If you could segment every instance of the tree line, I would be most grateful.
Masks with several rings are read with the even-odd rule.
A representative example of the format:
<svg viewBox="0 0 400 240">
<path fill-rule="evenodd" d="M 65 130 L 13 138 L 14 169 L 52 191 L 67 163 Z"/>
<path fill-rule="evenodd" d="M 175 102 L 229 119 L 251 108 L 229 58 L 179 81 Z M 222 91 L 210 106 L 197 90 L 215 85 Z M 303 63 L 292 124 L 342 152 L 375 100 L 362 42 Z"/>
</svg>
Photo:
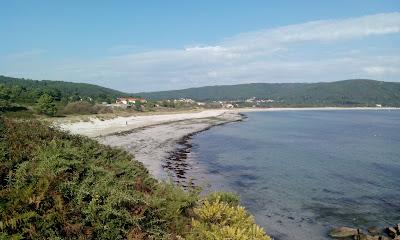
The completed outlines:
<svg viewBox="0 0 400 240">
<path fill-rule="evenodd" d="M 30 109 L 42 114 L 53 116 L 56 114 L 57 110 L 63 109 L 70 104 L 75 103 L 72 105 L 82 109 L 83 107 L 89 109 L 88 111 L 93 111 L 94 105 L 101 102 L 111 103 L 118 97 L 123 96 L 127 96 L 127 94 L 114 90 L 91 84 L 66 82 L 60 81 L 40 81 L 0 76 L 0 111 L 14 111 L 24 109 Z"/>
</svg>

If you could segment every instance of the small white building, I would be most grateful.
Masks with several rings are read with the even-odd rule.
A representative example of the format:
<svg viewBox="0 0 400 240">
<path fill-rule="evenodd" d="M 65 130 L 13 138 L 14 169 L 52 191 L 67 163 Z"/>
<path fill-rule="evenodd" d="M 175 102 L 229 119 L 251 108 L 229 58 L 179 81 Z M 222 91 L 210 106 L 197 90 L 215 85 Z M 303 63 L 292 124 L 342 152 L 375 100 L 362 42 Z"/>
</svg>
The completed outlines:
<svg viewBox="0 0 400 240">
<path fill-rule="evenodd" d="M 189 98 L 182 98 L 178 99 L 174 99 L 174 102 L 180 102 L 192 104 L 196 102 L 195 101 Z"/>
<path fill-rule="evenodd" d="M 117 104 L 134 104 L 138 102 L 142 103 L 146 103 L 147 101 L 145 99 L 141 98 L 136 98 L 130 97 L 132 98 L 117 98 L 116 103 Z"/>
<path fill-rule="evenodd" d="M 234 108 L 234 105 L 233 105 L 229 103 L 225 103 L 227 104 L 223 104 L 222 107 L 227 109 L 231 109 Z"/>
<path fill-rule="evenodd" d="M 254 102 L 255 102 L 256 98 L 257 97 L 251 97 L 253 98 L 246 99 L 245 102 L 251 102 L 249 103 Z"/>
</svg>

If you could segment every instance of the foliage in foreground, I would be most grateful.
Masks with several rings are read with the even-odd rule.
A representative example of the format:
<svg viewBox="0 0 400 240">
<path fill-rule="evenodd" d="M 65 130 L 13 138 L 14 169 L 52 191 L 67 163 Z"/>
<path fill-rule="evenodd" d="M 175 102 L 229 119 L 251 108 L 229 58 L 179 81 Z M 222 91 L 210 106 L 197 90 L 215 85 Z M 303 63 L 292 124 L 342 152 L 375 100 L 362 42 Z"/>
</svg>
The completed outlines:
<svg viewBox="0 0 400 240">
<path fill-rule="evenodd" d="M 232 205 L 238 202 L 228 195 L 222 197 L 214 196 L 199 205 L 198 193 L 194 191 L 185 191 L 169 184 L 159 182 L 152 178 L 141 163 L 131 160 L 132 156 L 123 151 L 104 146 L 88 138 L 68 134 L 48 127 L 34 120 L 0 119 L 0 239 L 186 239 L 226 239 L 231 236 L 253 237 L 249 239 L 268 239 L 241 207 Z M 220 199 L 226 199 L 232 203 L 223 203 Z M 216 226 L 222 226 L 217 231 Z"/>
<path fill-rule="evenodd" d="M 195 216 L 192 220 L 192 229 L 187 239 L 221 240 L 227 239 L 234 240 L 245 240 L 249 239 L 270 240 L 269 236 L 266 236 L 264 230 L 255 224 L 254 220 L 246 211 L 242 206 L 229 204 L 231 203 L 223 202 L 218 198 L 213 201 L 206 200 L 199 206 L 194 209 Z"/>
<path fill-rule="evenodd" d="M 191 192 L 186 192 L 169 185 L 159 183 L 150 177 L 146 169 L 138 161 L 131 161 L 132 156 L 122 151 L 103 146 L 92 140 L 55 131 L 37 122 L 6 120 L 3 127 L 1 142 L 0 188 L 0 238 L 5 239 L 15 238 L 42 239 L 121 239 L 125 238 L 138 239 L 169 239 L 185 233 L 189 220 L 185 210 L 193 206 L 198 196 Z"/>
</svg>

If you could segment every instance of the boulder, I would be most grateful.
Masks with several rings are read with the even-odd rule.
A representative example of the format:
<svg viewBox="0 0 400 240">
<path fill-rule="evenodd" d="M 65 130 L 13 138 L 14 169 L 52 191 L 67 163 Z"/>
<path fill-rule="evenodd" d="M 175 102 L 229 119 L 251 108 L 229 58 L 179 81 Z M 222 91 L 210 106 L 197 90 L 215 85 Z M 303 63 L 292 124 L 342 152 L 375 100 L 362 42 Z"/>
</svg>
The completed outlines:
<svg viewBox="0 0 400 240">
<path fill-rule="evenodd" d="M 380 240 L 380 237 L 378 236 L 373 236 L 364 234 L 360 234 L 356 236 L 355 239 L 360 240 Z"/>
<path fill-rule="evenodd" d="M 399 236 L 400 234 L 400 223 L 398 223 L 397 226 L 397 232 Z"/>
<path fill-rule="evenodd" d="M 379 240 L 393 240 L 390 238 L 385 236 L 381 236 L 380 235 Z"/>
<path fill-rule="evenodd" d="M 391 227 L 386 228 L 385 230 L 389 237 L 394 238 L 397 236 L 397 232 L 395 228 Z"/>
<path fill-rule="evenodd" d="M 367 229 L 368 233 L 369 233 L 374 236 L 377 235 L 381 234 L 381 232 L 382 232 L 380 228 L 373 226 L 375 227 L 370 227 Z"/>
<path fill-rule="evenodd" d="M 340 228 L 336 228 L 332 229 L 330 233 L 329 232 L 330 237 L 337 238 L 342 238 L 351 237 L 357 235 L 358 235 L 359 231 L 358 229 L 346 227 L 338 227 Z"/>
</svg>

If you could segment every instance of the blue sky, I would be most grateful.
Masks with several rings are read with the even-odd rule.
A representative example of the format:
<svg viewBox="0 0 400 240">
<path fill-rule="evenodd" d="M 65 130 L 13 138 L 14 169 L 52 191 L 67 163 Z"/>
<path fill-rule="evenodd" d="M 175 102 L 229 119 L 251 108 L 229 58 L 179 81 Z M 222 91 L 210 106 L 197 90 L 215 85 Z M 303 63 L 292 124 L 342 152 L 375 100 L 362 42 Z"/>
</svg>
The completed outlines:
<svg viewBox="0 0 400 240">
<path fill-rule="evenodd" d="M 130 92 L 173 89 L 208 85 L 256 82 L 304 82 L 331 81 L 352 78 L 370 78 L 389 81 L 400 81 L 400 1 L 368 0 L 348 1 L 203 1 L 63 1 L 16 1 L 1 1 L 0 28 L 0 74 L 35 79 L 50 79 L 93 83 Z"/>
</svg>

